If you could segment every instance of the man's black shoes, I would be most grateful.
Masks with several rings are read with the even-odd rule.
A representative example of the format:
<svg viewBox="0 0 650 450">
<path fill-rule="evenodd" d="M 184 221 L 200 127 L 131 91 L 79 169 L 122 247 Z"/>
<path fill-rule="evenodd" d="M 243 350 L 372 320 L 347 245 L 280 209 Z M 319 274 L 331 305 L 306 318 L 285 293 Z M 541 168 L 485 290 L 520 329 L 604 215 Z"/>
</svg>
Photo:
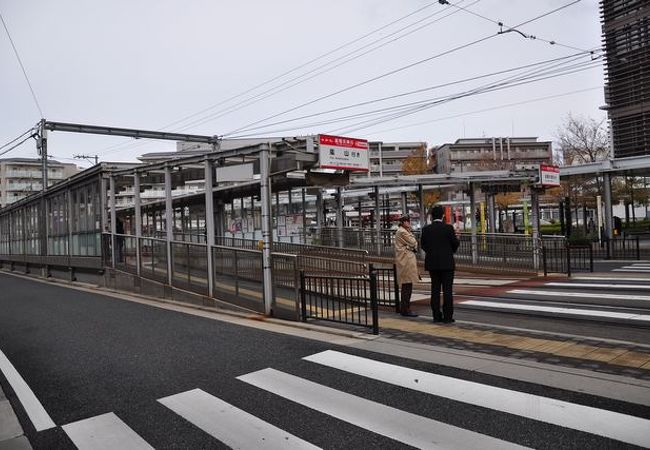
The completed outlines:
<svg viewBox="0 0 650 450">
<path fill-rule="evenodd" d="M 452 318 L 448 319 L 443 319 L 442 322 L 445 323 L 453 323 L 456 321 Z"/>
<path fill-rule="evenodd" d="M 418 317 L 418 314 L 416 314 L 410 311 L 408 311 L 400 314 L 403 316 L 408 317 Z"/>
</svg>

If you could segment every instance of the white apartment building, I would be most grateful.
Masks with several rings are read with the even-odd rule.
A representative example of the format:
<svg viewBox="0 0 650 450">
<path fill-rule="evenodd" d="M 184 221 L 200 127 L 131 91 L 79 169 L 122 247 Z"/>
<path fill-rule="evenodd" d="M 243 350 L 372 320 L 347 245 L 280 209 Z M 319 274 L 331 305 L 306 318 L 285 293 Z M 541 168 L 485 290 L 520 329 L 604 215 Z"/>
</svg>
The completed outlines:
<svg viewBox="0 0 650 450">
<path fill-rule="evenodd" d="M 437 173 L 470 172 L 493 170 L 510 170 L 528 168 L 544 163 L 553 163 L 552 141 L 538 141 L 536 137 L 494 137 L 492 138 L 477 138 L 459 139 L 454 143 L 447 143 L 440 146 L 435 153 Z"/>
<path fill-rule="evenodd" d="M 40 159 L 24 158 L 9 158 L 5 159 L 0 159 L 0 208 L 26 197 L 31 194 L 42 190 L 42 163 Z M 79 168 L 74 164 L 66 164 L 52 160 L 48 160 L 48 187 L 79 172 Z"/>
</svg>

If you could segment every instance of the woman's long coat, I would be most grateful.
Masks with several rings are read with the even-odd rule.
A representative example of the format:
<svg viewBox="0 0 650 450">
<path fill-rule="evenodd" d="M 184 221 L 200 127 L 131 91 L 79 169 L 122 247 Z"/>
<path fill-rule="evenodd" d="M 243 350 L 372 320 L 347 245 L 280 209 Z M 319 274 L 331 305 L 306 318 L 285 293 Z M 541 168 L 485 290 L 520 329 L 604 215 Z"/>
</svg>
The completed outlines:
<svg viewBox="0 0 650 450">
<path fill-rule="evenodd" d="M 400 286 L 405 283 L 414 283 L 419 281 L 419 277 L 415 250 L 416 251 L 418 247 L 418 242 L 414 235 L 403 227 L 400 226 L 396 232 L 394 240 L 395 256 L 395 261 L 397 269 L 397 278 Z"/>
</svg>

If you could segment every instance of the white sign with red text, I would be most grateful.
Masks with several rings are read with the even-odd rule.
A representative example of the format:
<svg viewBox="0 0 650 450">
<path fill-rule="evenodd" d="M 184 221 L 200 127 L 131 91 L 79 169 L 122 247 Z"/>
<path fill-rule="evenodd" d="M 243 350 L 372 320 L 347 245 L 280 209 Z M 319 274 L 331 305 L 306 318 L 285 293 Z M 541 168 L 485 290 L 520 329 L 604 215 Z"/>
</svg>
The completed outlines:
<svg viewBox="0 0 650 450">
<path fill-rule="evenodd" d="M 368 141 L 364 140 L 345 137 L 326 135 L 319 135 L 319 162 L 321 168 L 342 170 L 355 171 L 363 171 L 368 172 L 370 167 L 369 160 L 369 150 Z"/>
<path fill-rule="evenodd" d="M 542 186 L 551 187 L 555 187 L 560 186 L 560 170 L 558 166 L 541 164 L 539 170 L 539 182 Z"/>
</svg>

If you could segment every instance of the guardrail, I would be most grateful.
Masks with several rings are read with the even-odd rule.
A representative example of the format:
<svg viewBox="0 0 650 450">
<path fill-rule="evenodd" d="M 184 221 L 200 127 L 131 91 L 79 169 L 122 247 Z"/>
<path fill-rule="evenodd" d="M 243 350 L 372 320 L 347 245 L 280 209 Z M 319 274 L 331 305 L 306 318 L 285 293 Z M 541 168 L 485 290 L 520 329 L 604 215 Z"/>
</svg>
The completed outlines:
<svg viewBox="0 0 650 450">
<path fill-rule="evenodd" d="M 372 328 L 372 334 L 379 334 L 377 290 L 377 274 L 372 272 L 367 276 L 352 277 L 342 276 L 322 276 L 308 275 L 301 271 L 300 275 L 301 291 L 301 310 L 302 320 L 306 322 L 310 318 Z"/>
</svg>

